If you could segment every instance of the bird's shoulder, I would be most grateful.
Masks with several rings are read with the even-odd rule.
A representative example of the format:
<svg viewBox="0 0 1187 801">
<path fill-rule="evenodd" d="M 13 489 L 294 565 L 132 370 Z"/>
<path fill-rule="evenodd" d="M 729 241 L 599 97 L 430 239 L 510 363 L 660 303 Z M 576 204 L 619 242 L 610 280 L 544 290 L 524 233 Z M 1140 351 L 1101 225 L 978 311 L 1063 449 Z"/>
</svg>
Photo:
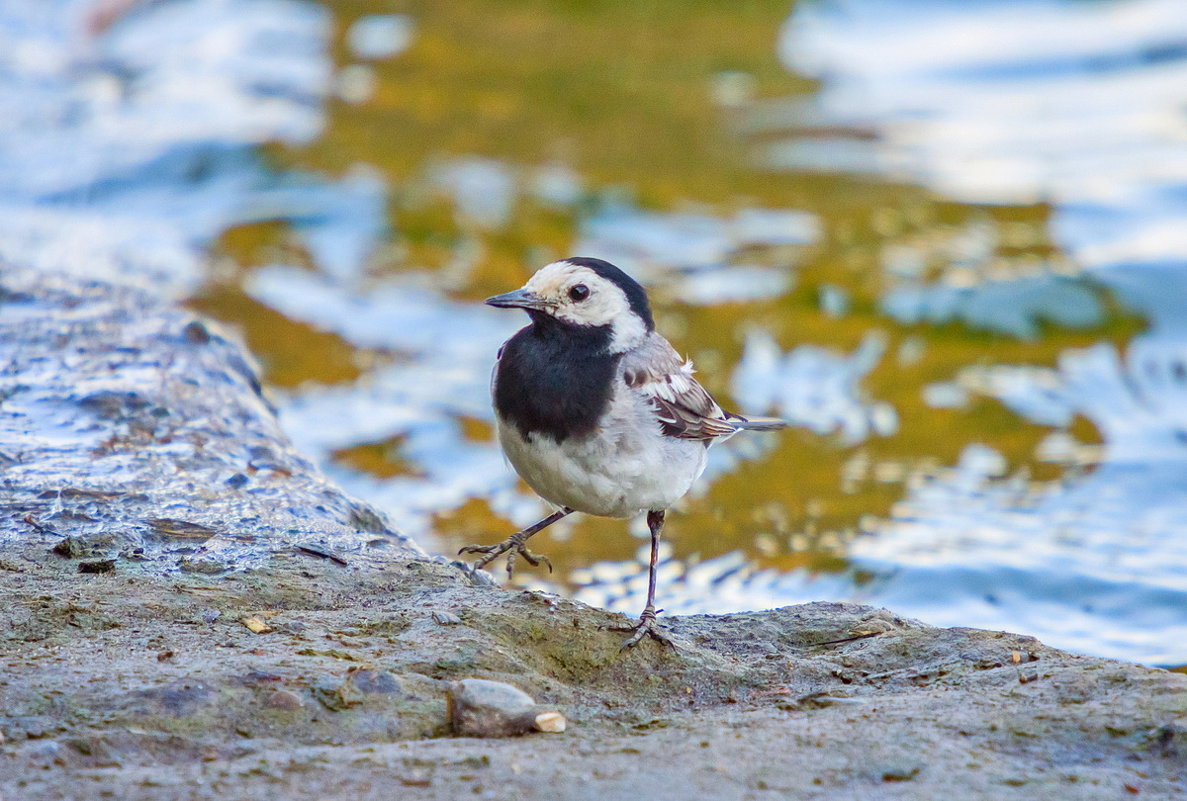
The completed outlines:
<svg viewBox="0 0 1187 801">
<path fill-rule="evenodd" d="M 629 388 L 645 396 L 650 402 L 665 435 L 685 439 L 708 440 L 734 433 L 737 428 L 730 422 L 730 417 L 695 377 L 691 362 L 682 358 L 667 340 L 653 331 L 640 345 L 625 354 L 619 366 L 620 379 Z"/>
</svg>

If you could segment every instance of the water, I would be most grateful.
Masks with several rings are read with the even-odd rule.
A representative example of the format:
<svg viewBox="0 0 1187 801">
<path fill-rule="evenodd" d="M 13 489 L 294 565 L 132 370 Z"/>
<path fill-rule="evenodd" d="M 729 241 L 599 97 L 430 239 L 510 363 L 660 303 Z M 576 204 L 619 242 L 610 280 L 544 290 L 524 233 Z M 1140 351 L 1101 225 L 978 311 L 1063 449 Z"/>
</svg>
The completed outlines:
<svg viewBox="0 0 1187 801">
<path fill-rule="evenodd" d="M 146 5 L 99 25 L 95 4 L 75 2 L 50 14 L 35 3 L 10 4 L 0 16 L 0 173 L 0 257 L 150 285 L 240 327 L 265 367 L 287 431 L 342 486 L 377 505 L 431 550 L 496 540 L 547 511 L 508 471 L 493 441 L 486 389 L 494 351 L 523 321 L 477 301 L 519 285 L 537 265 L 573 253 L 609 258 L 649 285 L 661 330 L 696 361 L 702 381 L 732 409 L 784 415 L 794 426 L 785 434 L 738 437 L 714 451 L 706 477 L 670 519 L 659 593 L 667 612 L 742 610 L 819 599 L 863 600 L 938 624 L 1014 629 L 1084 652 L 1163 664 L 1187 663 L 1187 330 L 1187 238 L 1181 222 L 1187 199 L 1187 21 L 1175 0 L 977 3 L 831 0 L 782 9 L 663 2 L 584 13 L 545 1 L 529 11 L 496 3 L 436 4 L 395 16 L 364 4 L 227 0 Z M 537 539 L 558 570 L 519 579 L 634 613 L 645 590 L 643 521 L 565 520 Z"/>
</svg>

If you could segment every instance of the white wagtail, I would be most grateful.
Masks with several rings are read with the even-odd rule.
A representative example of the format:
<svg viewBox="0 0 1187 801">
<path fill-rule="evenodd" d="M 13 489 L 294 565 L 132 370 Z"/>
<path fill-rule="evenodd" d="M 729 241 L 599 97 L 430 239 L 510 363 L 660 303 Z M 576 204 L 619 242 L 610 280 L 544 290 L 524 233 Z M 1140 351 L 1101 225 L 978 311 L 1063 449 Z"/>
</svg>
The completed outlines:
<svg viewBox="0 0 1187 801">
<path fill-rule="evenodd" d="M 652 539 L 647 604 L 623 647 L 636 645 L 645 636 L 668 643 L 655 624 L 656 561 L 666 510 L 686 493 L 705 468 L 707 447 L 743 429 L 767 431 L 783 428 L 783 420 L 749 419 L 724 411 L 694 377 L 691 362 L 684 360 L 656 330 L 644 288 L 617 267 L 601 259 L 577 257 L 552 263 L 539 270 L 523 288 L 487 299 L 489 306 L 525 309 L 532 321 L 504 344 L 499 352 L 491 386 L 498 436 L 507 458 L 529 487 L 559 510 L 496 545 L 463 547 L 458 553 L 482 553 L 474 568 L 481 568 L 506 552 L 508 576 L 512 574 L 517 554 L 534 566 L 550 562 L 525 548 L 527 538 L 575 511 L 606 517 L 627 518 L 645 511 Z"/>
</svg>

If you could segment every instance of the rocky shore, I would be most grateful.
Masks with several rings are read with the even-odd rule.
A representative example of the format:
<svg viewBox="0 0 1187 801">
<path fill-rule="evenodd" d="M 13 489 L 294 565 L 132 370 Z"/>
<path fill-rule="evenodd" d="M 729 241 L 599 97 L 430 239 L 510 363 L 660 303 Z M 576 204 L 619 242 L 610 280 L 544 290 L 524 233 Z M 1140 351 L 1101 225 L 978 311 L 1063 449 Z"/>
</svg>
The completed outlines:
<svg viewBox="0 0 1187 801">
<path fill-rule="evenodd" d="M 761 798 L 1056 799 L 1178 798 L 1187 795 L 1187 675 L 1066 653 L 1019 634 L 933 627 L 875 608 L 842 604 L 810 604 L 757 613 L 665 619 L 676 649 L 649 643 L 620 652 L 622 617 L 550 595 L 502 589 L 462 565 L 423 553 L 379 513 L 344 495 L 286 442 L 247 353 L 218 327 L 138 289 L 50 276 L 0 264 L 0 799 L 374 798 L 615 799 Z M 510 683 L 565 717 L 565 731 L 508 737 L 458 737 L 450 726 L 450 694 L 469 677 Z"/>
</svg>

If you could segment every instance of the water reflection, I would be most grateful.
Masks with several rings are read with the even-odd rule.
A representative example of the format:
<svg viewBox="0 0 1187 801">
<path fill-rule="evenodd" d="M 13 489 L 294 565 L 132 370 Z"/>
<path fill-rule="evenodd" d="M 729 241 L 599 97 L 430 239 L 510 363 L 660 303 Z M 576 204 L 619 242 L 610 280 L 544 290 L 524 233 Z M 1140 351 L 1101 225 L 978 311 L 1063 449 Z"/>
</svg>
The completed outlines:
<svg viewBox="0 0 1187 801">
<path fill-rule="evenodd" d="M 946 196 L 968 201 L 1019 204 L 1051 202 L 1059 215 L 1097 205 L 1119 211 L 1135 201 L 1180 193 L 1187 176 L 1176 109 L 1187 96 L 1187 21 L 1177 0 L 1131 0 L 1127 2 L 979 2 L 958 4 L 904 0 L 833 0 L 800 4 L 783 29 L 778 52 L 789 68 L 825 79 L 821 93 L 792 101 L 808 106 L 793 113 L 801 134 L 771 144 L 772 166 L 795 166 L 794 149 L 806 127 L 818 129 L 812 151 L 821 156 L 809 166 L 827 169 L 868 167 L 879 174 L 891 173 L 924 183 Z M 826 145 L 830 130 L 844 132 L 842 153 L 858 149 L 865 156 L 837 159 Z M 1173 209 L 1159 203 L 1161 214 L 1143 215 L 1141 227 L 1164 220 Z M 777 128 L 785 121 L 767 113 L 753 124 Z M 1183 253 L 1181 240 L 1167 243 L 1169 256 Z M 1141 233 L 1128 231 L 1131 248 Z M 854 135 L 876 130 L 876 137 Z"/>
<path fill-rule="evenodd" d="M 324 8 L 299 2 L 183 1 L 174 3 L 107 7 L 87 2 L 12 5 L 0 10 L 0 52 L 6 53 L 0 84 L 0 257 L 53 270 L 118 280 L 136 279 L 179 296 L 195 290 L 209 275 L 205 248 L 231 225 L 283 218 L 307 228 L 321 264 L 331 269 L 347 249 L 357 260 L 361 241 L 369 248 L 382 228 L 382 193 L 350 176 L 338 183 L 310 173 L 277 174 L 267 167 L 256 148 L 268 141 L 309 142 L 323 131 L 322 105 L 331 74 L 325 51 L 330 19 Z"/>
<path fill-rule="evenodd" d="M 892 405 L 865 397 L 861 387 L 862 380 L 879 362 L 885 351 L 885 338 L 875 334 L 869 334 L 852 354 L 845 355 L 814 346 L 802 346 L 784 354 L 768 334 L 755 331 L 748 336 L 742 357 L 734 373 L 732 389 L 734 396 L 748 408 L 775 409 L 783 419 L 821 435 L 835 433 L 846 447 L 857 444 L 872 436 L 890 436 L 898 430 L 898 417 Z"/>
</svg>

